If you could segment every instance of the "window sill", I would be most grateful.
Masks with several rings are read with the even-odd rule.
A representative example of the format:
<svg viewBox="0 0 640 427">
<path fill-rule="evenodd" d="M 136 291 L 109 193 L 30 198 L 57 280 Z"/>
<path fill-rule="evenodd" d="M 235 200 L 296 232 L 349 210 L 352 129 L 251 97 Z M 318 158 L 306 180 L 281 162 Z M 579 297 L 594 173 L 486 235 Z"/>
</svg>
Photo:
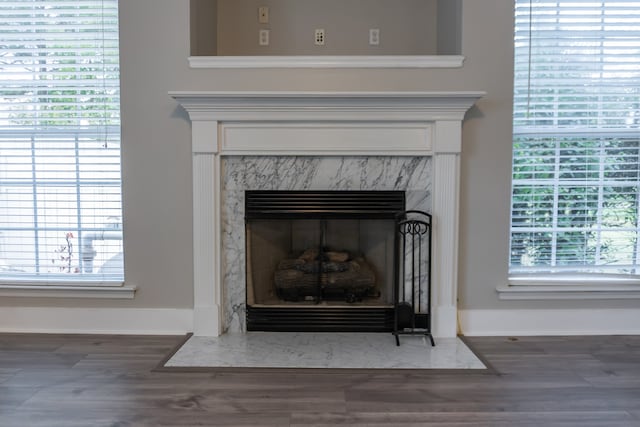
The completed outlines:
<svg viewBox="0 0 640 427">
<path fill-rule="evenodd" d="M 266 55 L 264 56 L 192 56 L 188 58 L 190 68 L 319 68 L 461 68 L 465 58 L 460 55 L 355 55 L 338 55 L 276 56 Z"/>
<path fill-rule="evenodd" d="M 133 299 L 136 291 L 136 286 L 126 286 L 122 284 L 91 286 L 65 285 L 38 285 L 24 284 L 18 285 L 0 284 L 0 297 L 33 297 L 56 298 L 90 298 L 113 299 Z"/>
<path fill-rule="evenodd" d="M 516 276 L 510 277 L 508 286 L 501 286 L 496 289 L 500 300 L 529 300 L 610 299 L 640 299 L 640 278 L 635 276 L 599 275 L 549 275 L 547 276 Z"/>
</svg>

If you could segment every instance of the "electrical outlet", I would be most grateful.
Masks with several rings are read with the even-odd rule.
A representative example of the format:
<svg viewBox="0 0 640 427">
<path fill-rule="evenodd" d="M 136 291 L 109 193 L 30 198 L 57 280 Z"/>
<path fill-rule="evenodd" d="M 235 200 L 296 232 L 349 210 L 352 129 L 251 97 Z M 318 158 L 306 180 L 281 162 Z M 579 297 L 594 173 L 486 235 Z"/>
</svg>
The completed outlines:
<svg viewBox="0 0 640 427">
<path fill-rule="evenodd" d="M 258 8 L 258 22 L 264 24 L 270 23 L 269 22 L 269 7 L 265 6 L 264 6 Z"/>
<path fill-rule="evenodd" d="M 318 46 L 324 46 L 325 44 L 325 30 L 323 29 L 315 29 L 314 43 Z"/>
<path fill-rule="evenodd" d="M 268 46 L 269 44 L 269 36 L 270 30 L 262 29 L 263 30 L 259 30 L 259 45 L 262 46 Z"/>
<path fill-rule="evenodd" d="M 380 31 L 379 29 L 375 29 L 371 28 L 373 29 L 369 29 L 369 45 L 376 46 L 380 45 Z"/>
</svg>

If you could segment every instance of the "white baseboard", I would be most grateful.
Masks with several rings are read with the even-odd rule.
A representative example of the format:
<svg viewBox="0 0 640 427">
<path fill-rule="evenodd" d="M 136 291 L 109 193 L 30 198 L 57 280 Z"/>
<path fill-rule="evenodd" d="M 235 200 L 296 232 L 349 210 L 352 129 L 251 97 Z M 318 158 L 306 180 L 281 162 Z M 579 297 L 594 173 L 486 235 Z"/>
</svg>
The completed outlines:
<svg viewBox="0 0 640 427">
<path fill-rule="evenodd" d="M 10 307 L 0 307 L 0 332 L 9 333 L 59 333 L 82 334 L 178 335 L 193 331 L 193 309 L 170 309 L 110 308 Z"/>
<path fill-rule="evenodd" d="M 193 309 L 78 308 L 23 307 L 0 307 L 0 333 L 51 333 L 98 334 L 181 335 L 193 331 L 193 322 L 194 314 Z M 518 335 L 522 336 L 545 335 L 640 335 L 640 309 L 576 309 L 538 310 L 459 310 L 460 328 L 463 335 L 472 336 L 499 336 Z"/>
<path fill-rule="evenodd" d="M 640 335 L 640 309 L 529 309 L 527 310 L 459 310 L 460 327 L 462 334 L 469 336 L 497 336 L 518 335 L 522 336 L 549 335 Z"/>
</svg>

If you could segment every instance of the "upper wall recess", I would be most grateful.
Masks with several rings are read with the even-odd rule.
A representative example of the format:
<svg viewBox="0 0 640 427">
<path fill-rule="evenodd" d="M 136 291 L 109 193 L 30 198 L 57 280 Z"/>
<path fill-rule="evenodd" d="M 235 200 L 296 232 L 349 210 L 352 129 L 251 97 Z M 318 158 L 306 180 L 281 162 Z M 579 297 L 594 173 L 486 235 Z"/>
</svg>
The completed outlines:
<svg viewBox="0 0 640 427">
<path fill-rule="evenodd" d="M 460 0 L 191 0 L 191 56 L 221 57 L 236 56 L 412 56 L 460 55 L 461 23 Z M 316 41 L 316 30 L 323 30 L 322 40 Z M 260 8 L 266 8 L 267 14 L 260 17 Z"/>
</svg>

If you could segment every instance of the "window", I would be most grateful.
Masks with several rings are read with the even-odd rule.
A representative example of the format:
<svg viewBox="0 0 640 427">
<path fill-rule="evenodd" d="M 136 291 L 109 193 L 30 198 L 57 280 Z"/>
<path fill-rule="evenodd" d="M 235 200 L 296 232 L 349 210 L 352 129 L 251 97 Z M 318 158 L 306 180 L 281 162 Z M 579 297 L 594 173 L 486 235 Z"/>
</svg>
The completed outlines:
<svg viewBox="0 0 640 427">
<path fill-rule="evenodd" d="M 516 0 L 513 173 L 510 267 L 511 275 L 557 273 L 580 274 L 640 274 L 639 204 L 640 200 L 640 24 L 640 2 L 633 0 L 600 1 L 576 0 L 551 1 L 539 0 Z"/>
<path fill-rule="evenodd" d="M 6 283 L 25 282 L 52 283 L 106 283 L 123 281 L 120 149 L 118 0 L 0 0 L 0 280 Z"/>
</svg>

